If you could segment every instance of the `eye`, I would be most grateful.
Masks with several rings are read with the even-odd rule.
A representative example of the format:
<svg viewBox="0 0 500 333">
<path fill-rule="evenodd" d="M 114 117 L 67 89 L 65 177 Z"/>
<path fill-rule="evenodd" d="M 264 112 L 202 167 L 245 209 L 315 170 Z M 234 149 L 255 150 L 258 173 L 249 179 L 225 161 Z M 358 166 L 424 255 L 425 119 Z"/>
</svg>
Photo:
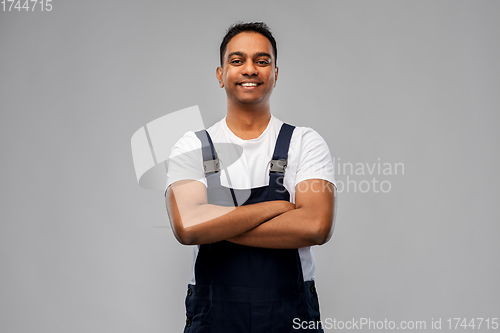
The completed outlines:
<svg viewBox="0 0 500 333">
<path fill-rule="evenodd" d="M 242 64 L 243 62 L 239 59 L 234 59 L 229 62 L 232 64 Z"/>
<path fill-rule="evenodd" d="M 259 60 L 258 59 L 257 64 L 262 65 L 267 65 L 271 62 L 268 60 Z"/>
</svg>

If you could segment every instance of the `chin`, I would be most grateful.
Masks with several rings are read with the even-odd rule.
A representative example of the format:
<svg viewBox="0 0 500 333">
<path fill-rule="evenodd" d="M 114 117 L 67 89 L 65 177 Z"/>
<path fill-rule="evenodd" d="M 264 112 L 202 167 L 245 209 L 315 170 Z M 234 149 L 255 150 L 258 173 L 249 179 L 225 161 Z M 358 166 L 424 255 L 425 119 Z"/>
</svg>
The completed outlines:
<svg viewBox="0 0 500 333">
<path fill-rule="evenodd" d="M 255 104 L 262 103 L 264 100 L 263 96 L 240 96 L 240 98 L 238 98 L 238 101 L 243 104 Z"/>
<path fill-rule="evenodd" d="M 238 101 L 242 104 L 249 105 L 254 105 L 258 104 L 262 102 L 261 100 L 257 100 L 254 99 L 250 100 L 240 100 Z"/>
</svg>

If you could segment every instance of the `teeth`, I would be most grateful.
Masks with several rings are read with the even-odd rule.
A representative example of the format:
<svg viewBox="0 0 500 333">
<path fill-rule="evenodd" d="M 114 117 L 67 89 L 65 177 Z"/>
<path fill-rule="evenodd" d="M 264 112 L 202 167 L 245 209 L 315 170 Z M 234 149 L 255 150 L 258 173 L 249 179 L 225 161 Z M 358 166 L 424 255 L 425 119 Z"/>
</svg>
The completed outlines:
<svg viewBox="0 0 500 333">
<path fill-rule="evenodd" d="M 257 83 L 241 83 L 242 86 L 248 87 L 257 86 Z"/>
</svg>

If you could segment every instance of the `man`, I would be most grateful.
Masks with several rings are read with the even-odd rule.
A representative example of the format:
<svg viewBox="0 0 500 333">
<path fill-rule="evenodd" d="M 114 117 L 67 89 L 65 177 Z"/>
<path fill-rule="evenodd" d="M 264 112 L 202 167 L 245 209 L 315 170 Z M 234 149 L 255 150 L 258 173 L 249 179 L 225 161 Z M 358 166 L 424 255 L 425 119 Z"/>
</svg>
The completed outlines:
<svg viewBox="0 0 500 333">
<path fill-rule="evenodd" d="M 193 275 L 188 287 L 186 299 L 186 321 L 185 332 L 289 332 L 304 322 L 319 321 L 319 306 L 314 283 L 315 269 L 311 247 L 328 242 L 333 232 L 335 193 L 332 159 L 325 141 L 313 129 L 286 125 L 271 114 L 269 100 L 278 76 L 276 41 L 264 23 L 239 23 L 230 27 L 220 46 L 221 65 L 215 70 L 220 87 L 225 89 L 227 97 L 227 116 L 206 131 L 186 133 L 172 149 L 167 178 L 166 201 L 173 232 L 180 243 L 194 246 Z M 310 331 L 323 332 L 319 329 Z"/>
</svg>

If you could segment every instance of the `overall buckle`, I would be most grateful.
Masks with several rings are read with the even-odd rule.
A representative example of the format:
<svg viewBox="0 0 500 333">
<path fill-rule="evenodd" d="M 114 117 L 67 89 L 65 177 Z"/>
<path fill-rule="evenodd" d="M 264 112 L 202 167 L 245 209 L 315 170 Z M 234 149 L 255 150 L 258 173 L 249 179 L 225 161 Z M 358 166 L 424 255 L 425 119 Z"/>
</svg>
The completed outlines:
<svg viewBox="0 0 500 333">
<path fill-rule="evenodd" d="M 205 174 L 220 172 L 220 166 L 219 159 L 217 158 L 213 160 L 204 161 L 203 164 Z"/>
<path fill-rule="evenodd" d="M 287 166 L 287 159 L 280 159 L 276 160 L 271 160 L 270 165 L 270 173 L 280 173 L 284 174 Z"/>
</svg>

